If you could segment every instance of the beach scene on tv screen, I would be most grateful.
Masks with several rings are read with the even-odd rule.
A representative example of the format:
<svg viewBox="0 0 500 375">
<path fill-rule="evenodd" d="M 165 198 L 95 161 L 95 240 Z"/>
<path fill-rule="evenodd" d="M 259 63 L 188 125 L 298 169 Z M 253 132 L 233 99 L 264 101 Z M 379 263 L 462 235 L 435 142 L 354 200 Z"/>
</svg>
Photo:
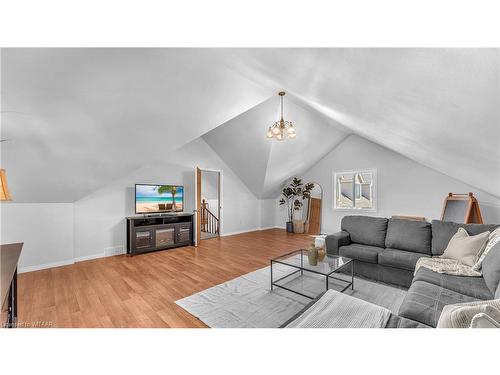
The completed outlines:
<svg viewBox="0 0 500 375">
<path fill-rule="evenodd" d="M 183 211 L 183 186 L 163 185 L 136 185 L 136 213 L 169 212 L 179 212 Z"/>
</svg>

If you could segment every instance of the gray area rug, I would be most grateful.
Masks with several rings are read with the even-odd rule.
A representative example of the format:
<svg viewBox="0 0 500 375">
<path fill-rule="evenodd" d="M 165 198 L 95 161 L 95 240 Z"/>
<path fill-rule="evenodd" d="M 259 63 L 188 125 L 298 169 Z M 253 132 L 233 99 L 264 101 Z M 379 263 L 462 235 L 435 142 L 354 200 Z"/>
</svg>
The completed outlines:
<svg viewBox="0 0 500 375">
<path fill-rule="evenodd" d="M 176 304 L 198 318 L 210 327 L 215 328 L 277 328 L 301 310 L 311 300 L 282 289 L 276 288 L 270 291 L 270 268 L 266 267 L 176 301 Z M 406 293 L 404 290 L 355 277 L 354 290 L 348 289 L 344 293 L 378 305 L 397 313 Z M 308 295 L 315 296 L 325 290 L 325 277 L 305 272 L 303 277 L 298 274 L 287 279 L 283 285 Z M 277 279 L 293 270 L 289 267 L 279 264 L 273 267 L 273 278 Z M 340 290 L 345 284 L 331 280 L 331 289 Z M 349 275 L 339 275 L 339 277 L 350 279 Z"/>
</svg>

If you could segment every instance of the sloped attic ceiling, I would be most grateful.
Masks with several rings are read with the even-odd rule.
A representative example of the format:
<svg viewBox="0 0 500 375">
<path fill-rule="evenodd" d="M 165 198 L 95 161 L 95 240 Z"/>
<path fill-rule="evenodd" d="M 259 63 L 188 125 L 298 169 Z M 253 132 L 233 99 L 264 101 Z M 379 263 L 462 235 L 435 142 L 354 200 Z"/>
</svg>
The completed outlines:
<svg viewBox="0 0 500 375">
<path fill-rule="evenodd" d="M 341 125 L 323 116 L 318 112 L 304 107 L 302 102 L 290 95 L 285 95 L 285 117 L 293 120 L 298 136 L 294 139 L 281 142 L 271 140 L 266 138 L 267 127 L 279 119 L 279 99 L 277 95 L 209 132 L 202 137 L 219 156 L 223 159 L 248 187 L 257 198 L 273 198 L 277 196 L 283 183 L 294 175 L 299 175 L 312 166 L 346 137 L 348 133 Z"/>
<path fill-rule="evenodd" d="M 225 67 L 230 51 L 203 49 L 3 49 L 1 59 L 2 124 L 1 137 L 10 141 L 1 143 L 2 167 L 8 171 L 9 184 L 16 202 L 72 202 L 120 177 L 157 159 L 167 159 L 170 152 L 270 97 L 274 92 Z"/>
<path fill-rule="evenodd" d="M 271 196 L 277 184 L 308 167 L 305 158 L 315 158 L 332 147 L 348 132 L 356 133 L 439 171 L 500 197 L 499 53 L 497 49 L 3 49 L 1 59 L 2 126 L 1 136 L 11 141 L 1 143 L 2 167 L 8 170 L 9 184 L 17 202 L 72 202 L 124 175 L 153 161 L 168 158 L 169 153 L 203 134 L 218 153 L 242 157 L 230 148 L 239 137 L 248 141 L 253 163 L 242 173 L 241 164 L 234 165 L 225 160 L 258 197 Z M 292 142 L 277 144 L 264 138 L 266 127 L 277 119 L 278 105 L 276 93 L 283 89 L 288 93 L 287 117 L 297 123 L 299 136 Z M 212 140 L 210 131 L 222 124 L 220 131 L 228 139 Z M 322 135 L 332 131 L 329 142 L 324 142 Z M 306 138 L 307 130 L 322 132 Z M 300 152 L 292 151 L 305 140 Z M 239 127 L 242 122 L 249 125 L 241 132 Z M 318 141 L 323 149 L 317 153 Z M 229 121 L 244 113 L 239 120 Z M 228 123 L 235 129 L 227 130 Z"/>
<path fill-rule="evenodd" d="M 234 69 L 268 87 L 281 87 L 294 94 L 316 110 L 344 125 L 354 132 L 436 170 L 500 197 L 500 118 L 499 49 L 353 49 L 333 48 L 329 49 L 259 49 L 234 51 L 235 59 L 231 59 Z"/>
</svg>

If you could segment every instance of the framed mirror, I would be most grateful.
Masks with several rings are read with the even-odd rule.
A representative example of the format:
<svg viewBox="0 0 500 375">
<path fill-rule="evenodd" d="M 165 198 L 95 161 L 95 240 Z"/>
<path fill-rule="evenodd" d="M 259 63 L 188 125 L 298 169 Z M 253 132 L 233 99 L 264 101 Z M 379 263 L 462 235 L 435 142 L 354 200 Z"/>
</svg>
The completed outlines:
<svg viewBox="0 0 500 375">
<path fill-rule="evenodd" d="M 363 170 L 357 170 L 337 172 L 333 172 L 333 208 L 337 210 L 353 210 L 376 211 L 376 169 L 365 169 Z"/>
<path fill-rule="evenodd" d="M 314 186 L 308 199 L 304 201 L 303 212 L 305 223 L 305 233 L 313 235 L 321 233 L 321 227 L 322 205 L 323 190 L 320 184 L 313 182 Z"/>
</svg>

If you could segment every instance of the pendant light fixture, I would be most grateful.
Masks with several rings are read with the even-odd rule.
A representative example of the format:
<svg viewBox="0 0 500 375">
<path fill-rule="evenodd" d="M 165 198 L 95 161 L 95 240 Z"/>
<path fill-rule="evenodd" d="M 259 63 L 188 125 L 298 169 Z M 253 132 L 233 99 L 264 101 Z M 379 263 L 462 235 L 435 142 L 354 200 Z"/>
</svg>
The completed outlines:
<svg viewBox="0 0 500 375">
<path fill-rule="evenodd" d="M 296 138 L 296 132 L 292 122 L 284 120 L 284 111 L 283 98 L 286 92 L 279 92 L 278 95 L 280 96 L 281 116 L 280 120 L 275 122 L 273 125 L 268 128 L 267 134 L 267 138 L 271 139 L 275 138 L 279 141 L 283 141 L 287 137 L 291 139 Z"/>
</svg>

